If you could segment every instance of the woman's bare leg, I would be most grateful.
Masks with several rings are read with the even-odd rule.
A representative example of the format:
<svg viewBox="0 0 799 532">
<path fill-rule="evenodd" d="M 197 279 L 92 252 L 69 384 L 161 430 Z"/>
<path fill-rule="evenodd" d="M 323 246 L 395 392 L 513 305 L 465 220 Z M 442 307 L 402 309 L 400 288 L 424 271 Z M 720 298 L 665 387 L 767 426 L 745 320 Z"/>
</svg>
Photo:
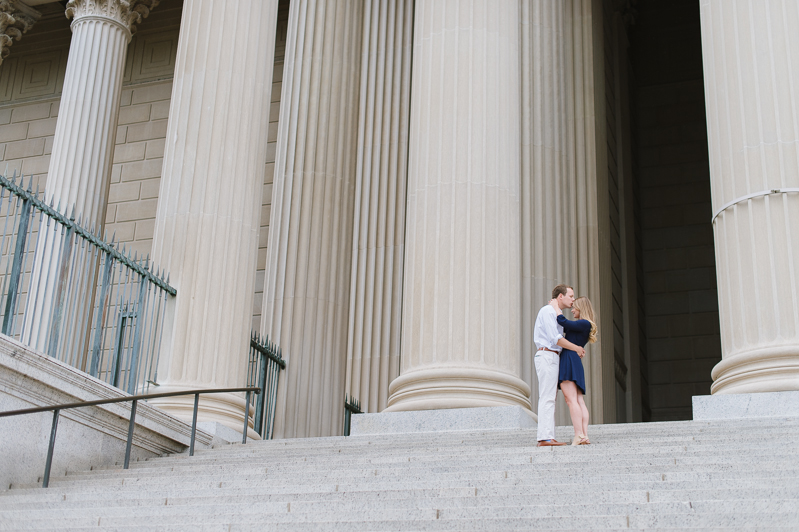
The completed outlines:
<svg viewBox="0 0 799 532">
<path fill-rule="evenodd" d="M 583 394 L 576 390 L 577 400 L 579 405 L 582 413 L 581 419 L 581 423 L 582 435 L 587 438 L 588 433 L 589 413 L 587 407 L 585 403 Z"/>
<path fill-rule="evenodd" d="M 578 396 L 581 395 L 578 391 L 574 381 L 563 381 L 561 384 L 561 389 L 564 395 L 567 404 L 569 408 L 571 418 L 575 432 L 575 438 L 579 438 L 583 435 L 582 430 L 583 424 L 582 417 L 583 413 L 578 401 L 579 401 Z"/>
</svg>

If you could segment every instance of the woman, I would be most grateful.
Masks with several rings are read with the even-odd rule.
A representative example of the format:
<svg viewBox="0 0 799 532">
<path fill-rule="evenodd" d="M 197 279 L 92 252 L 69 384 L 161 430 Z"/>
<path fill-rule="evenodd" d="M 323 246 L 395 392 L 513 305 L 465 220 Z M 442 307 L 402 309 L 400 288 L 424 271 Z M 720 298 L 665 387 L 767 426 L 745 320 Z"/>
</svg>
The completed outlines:
<svg viewBox="0 0 799 532">
<path fill-rule="evenodd" d="M 587 434 L 589 414 L 584 401 L 585 387 L 584 369 L 579 355 L 571 350 L 563 349 L 560 356 L 559 377 L 559 382 L 558 386 L 562 391 L 569 409 L 575 433 L 572 445 L 583 445 L 590 444 Z M 556 311 L 558 324 L 563 327 L 566 340 L 583 347 L 588 343 L 594 343 L 597 339 L 597 328 L 591 303 L 586 297 L 579 297 L 573 303 L 572 310 L 575 320 L 568 320 L 563 314 L 556 302 L 553 306 Z"/>
</svg>

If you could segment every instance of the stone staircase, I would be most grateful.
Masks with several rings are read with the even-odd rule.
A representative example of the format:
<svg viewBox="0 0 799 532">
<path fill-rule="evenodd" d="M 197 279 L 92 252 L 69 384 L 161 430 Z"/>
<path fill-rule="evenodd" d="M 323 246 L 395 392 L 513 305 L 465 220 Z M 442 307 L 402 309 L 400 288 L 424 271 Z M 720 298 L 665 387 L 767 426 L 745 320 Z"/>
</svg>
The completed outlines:
<svg viewBox="0 0 799 532">
<path fill-rule="evenodd" d="M 435 433 L 280 440 L 228 446 L 134 463 L 128 471 L 116 468 L 77 473 L 51 479 L 51 488 L 22 487 L 0 492 L 0 530 L 274 530 L 297 531 L 426 530 L 469 531 L 551 529 L 566 530 L 675 529 L 722 530 L 799 530 L 799 419 L 795 418 L 724 421 L 700 421 L 592 426 L 590 447 L 535 448 L 535 432 L 528 430 Z M 570 428 L 558 427 L 558 439 L 568 441 Z"/>
</svg>

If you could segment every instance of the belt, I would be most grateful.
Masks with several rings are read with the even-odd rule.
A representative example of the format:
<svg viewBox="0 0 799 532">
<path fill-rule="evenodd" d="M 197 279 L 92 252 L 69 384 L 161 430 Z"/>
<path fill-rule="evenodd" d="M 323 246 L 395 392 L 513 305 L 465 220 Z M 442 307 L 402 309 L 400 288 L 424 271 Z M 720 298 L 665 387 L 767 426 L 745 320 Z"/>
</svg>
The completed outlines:
<svg viewBox="0 0 799 532">
<path fill-rule="evenodd" d="M 548 351 L 553 353 L 560 354 L 560 352 L 546 348 L 538 348 L 538 351 L 545 350 L 543 351 Z"/>
</svg>

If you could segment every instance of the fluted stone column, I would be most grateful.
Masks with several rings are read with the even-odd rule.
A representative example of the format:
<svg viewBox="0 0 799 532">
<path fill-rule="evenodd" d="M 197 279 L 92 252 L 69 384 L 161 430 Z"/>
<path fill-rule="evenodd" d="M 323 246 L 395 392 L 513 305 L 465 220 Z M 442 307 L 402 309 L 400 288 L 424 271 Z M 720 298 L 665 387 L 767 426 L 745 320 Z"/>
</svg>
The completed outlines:
<svg viewBox="0 0 799 532">
<path fill-rule="evenodd" d="M 520 378 L 521 321 L 520 280 L 520 115 L 519 2 L 515 0 L 417 0 L 415 8 L 405 267 L 403 306 L 401 376 L 391 383 L 388 411 L 510 405 L 529 407 L 529 387 Z"/>
<path fill-rule="evenodd" d="M 776 0 L 768 2 L 757 0 L 700 0 L 701 29 L 708 130 L 712 200 L 723 360 L 713 369 L 712 393 L 743 393 L 799 390 L 799 230 L 799 118 L 799 32 L 799 4 L 792 0 Z"/>
<path fill-rule="evenodd" d="M 275 437 L 306 437 L 341 434 L 343 427 L 349 298 L 351 273 L 357 132 L 363 3 L 349 0 L 293 0 L 290 7 L 274 178 L 274 184 L 261 330 L 281 347 L 287 366 L 281 374 L 275 417 Z"/>
<path fill-rule="evenodd" d="M 67 214 L 74 214 L 83 226 L 100 233 L 105 218 L 111 175 L 124 68 L 128 45 L 136 25 L 158 4 L 160 0 L 69 0 L 65 14 L 72 19 L 72 35 L 45 190 L 46 200 Z M 45 351 L 51 302 L 45 296 L 56 289 L 56 268 L 50 267 L 47 275 L 39 277 L 39 269 L 56 261 L 61 249 L 56 238 L 39 237 L 36 261 L 31 279 L 38 279 L 41 285 L 34 293 L 39 294 L 35 306 L 37 313 L 27 314 L 22 336 L 24 341 L 39 351 Z"/>
<path fill-rule="evenodd" d="M 599 240 L 597 202 L 597 145 L 594 106 L 592 12 L 591 3 L 580 0 L 531 0 L 521 2 L 520 25 L 521 51 L 521 227 L 522 273 L 522 377 L 530 385 L 533 410 L 537 412 L 538 384 L 533 359 L 536 349 L 533 340 L 533 330 L 538 310 L 551 299 L 551 289 L 560 282 L 572 285 L 578 295 L 588 295 L 600 316 L 602 312 L 599 273 Z M 601 420 L 603 412 L 602 334 L 599 343 L 588 347 L 588 356 L 582 360 L 586 367 L 587 391 L 586 401 L 594 420 Z M 559 423 L 570 424 L 568 410 L 560 395 L 556 415 Z"/>
<path fill-rule="evenodd" d="M 61 205 L 64 210 L 73 208 L 87 226 L 101 226 L 104 220 L 113 159 L 123 75 L 128 43 L 137 25 L 160 0 L 70 0 L 65 13 L 72 19 L 72 36 L 46 186 L 47 199 Z"/>
<path fill-rule="evenodd" d="M 376 0 L 365 3 L 363 38 L 354 224 L 352 272 L 347 353 L 347 374 L 346 392 L 360 401 L 363 412 L 381 412 L 387 405 L 389 385 L 399 374 L 407 164 L 410 105 L 411 55 L 413 20 L 413 0 Z"/>
<path fill-rule="evenodd" d="M 19 41 L 24 33 L 31 29 L 41 16 L 41 13 L 29 6 L 21 0 L 0 0 L 0 64 L 9 55 L 11 46 L 14 40 Z"/>
<path fill-rule="evenodd" d="M 185 0 L 181 25 L 153 245 L 154 262 L 165 268 L 178 294 L 169 308 L 158 374 L 159 391 L 241 386 L 245 385 L 260 221 L 260 210 L 266 154 L 268 118 L 275 45 L 278 0 Z M 200 398 L 199 420 L 216 421 L 241 432 L 244 412 L 244 394 L 215 394 Z M 184 419 L 192 419 L 193 396 L 154 400 L 159 407 Z"/>
</svg>

